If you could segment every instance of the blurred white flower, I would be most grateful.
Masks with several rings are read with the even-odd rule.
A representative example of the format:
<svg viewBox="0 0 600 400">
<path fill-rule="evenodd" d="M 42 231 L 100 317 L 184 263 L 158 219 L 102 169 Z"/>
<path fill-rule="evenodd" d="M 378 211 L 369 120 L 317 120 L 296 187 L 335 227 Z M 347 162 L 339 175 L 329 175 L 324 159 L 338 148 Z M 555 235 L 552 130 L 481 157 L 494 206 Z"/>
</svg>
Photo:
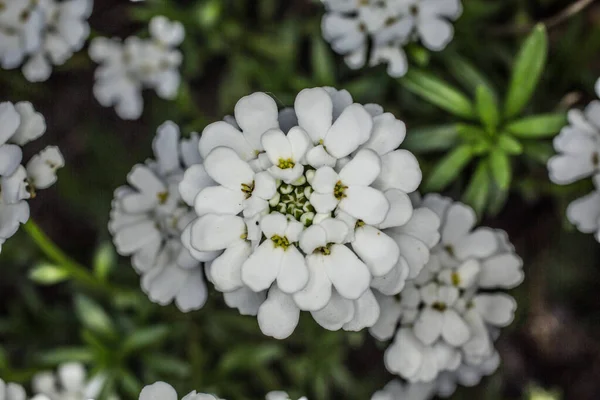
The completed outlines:
<svg viewBox="0 0 600 400">
<path fill-rule="evenodd" d="M 408 42 L 419 40 L 424 46 L 433 51 L 443 50 L 450 42 L 454 34 L 454 29 L 450 21 L 456 20 L 462 13 L 461 0 L 323 0 L 326 12 L 322 20 L 322 35 L 331 45 L 334 51 L 345 56 L 346 64 L 352 69 L 362 68 L 367 62 L 371 67 L 383 63 L 388 63 L 388 74 L 393 77 L 400 77 L 406 74 L 409 67 L 407 58 L 403 48 Z M 371 53 L 367 54 L 370 45 Z"/>
<path fill-rule="evenodd" d="M 40 5 L 36 2 L 28 0 L 11 0 L 8 2 L 4 2 L 0 10 L 0 66 L 5 69 L 11 69 L 16 68 L 21 65 L 24 59 L 30 54 L 38 49 L 42 45 L 45 22 L 45 17 Z"/>
<path fill-rule="evenodd" d="M 147 88 L 154 89 L 159 97 L 170 100 L 174 99 L 178 92 L 181 78 L 179 68 L 182 62 L 182 54 L 177 48 L 182 42 L 185 36 L 183 25 L 177 21 L 170 21 L 161 15 L 151 19 L 149 28 L 151 36 L 148 40 L 132 36 L 123 41 L 119 39 L 95 38 L 90 45 L 89 52 L 91 58 L 100 65 L 96 70 L 95 75 L 94 94 L 99 103 L 106 107 L 114 106 L 117 113 L 122 119 L 137 119 L 141 116 L 143 109 L 142 89 Z"/>
<path fill-rule="evenodd" d="M 439 219 L 435 215 L 418 212 L 412 223 L 413 208 L 407 193 L 416 190 L 421 180 L 421 172 L 416 158 L 406 150 L 398 150 L 406 135 L 405 125 L 379 106 L 354 104 L 348 92 L 326 87 L 302 90 L 295 99 L 294 108 L 279 110 L 274 100 L 265 93 L 256 93 L 242 98 L 235 107 L 235 116 L 209 125 L 200 137 L 199 150 L 205 161 L 202 167 L 195 166 L 187 170 L 179 190 L 188 203 L 193 202 L 197 218 L 183 233 L 182 242 L 199 261 L 211 262 L 206 274 L 218 290 L 224 292 L 227 303 L 246 314 L 256 315 L 263 333 L 281 339 L 288 337 L 296 329 L 301 311 L 309 311 L 319 324 L 329 330 L 347 329 L 357 331 L 373 325 L 379 316 L 379 305 L 369 287 L 379 288 L 385 293 L 398 294 L 409 275 L 416 276 L 427 262 L 430 248 L 437 242 Z M 250 306 L 243 304 L 248 297 Z"/>
<path fill-rule="evenodd" d="M 269 392 L 266 396 L 266 400 L 292 400 L 290 396 L 285 392 L 281 391 L 271 391 L 273 392 Z M 303 396 L 297 400 L 307 400 L 307 398 Z"/>
<path fill-rule="evenodd" d="M 428 400 L 432 398 L 436 387 L 431 383 L 403 383 L 398 380 L 392 380 L 383 389 L 373 394 L 370 400 Z"/>
<path fill-rule="evenodd" d="M 4 382 L 0 377 L 0 399 L 5 400 L 27 400 L 27 396 L 24 388 L 20 385 L 14 383 L 10 383 Z"/>
<path fill-rule="evenodd" d="M 164 382 L 157 382 L 143 388 L 142 392 L 140 393 L 139 400 L 179 400 L 177 393 L 172 386 Z M 224 400 L 214 395 L 192 391 L 182 398 L 181 400 Z M 266 400 L 291 400 L 287 393 L 279 391 L 274 391 L 266 394 Z M 307 397 L 302 397 L 297 400 L 307 400 Z"/>
<path fill-rule="evenodd" d="M 497 290 L 514 288 L 523 281 L 522 261 L 515 253 L 504 232 L 487 228 L 475 228 L 476 217 L 471 207 L 434 194 L 425 197 L 420 205 L 436 213 L 442 222 L 440 229 L 441 242 L 432 250 L 429 261 L 416 277 L 407 282 L 398 301 L 394 297 L 375 294 L 381 309 L 380 318 L 370 331 L 379 340 L 390 339 L 399 323 L 393 343 L 385 352 L 385 362 L 388 370 L 411 382 L 432 382 L 442 371 L 454 371 L 462 365 L 477 366 L 489 359 L 495 353 L 492 335 L 500 328 L 509 325 L 513 319 L 516 303 L 513 298 Z"/>
<path fill-rule="evenodd" d="M 58 368 L 56 373 L 48 371 L 39 373 L 34 376 L 32 382 L 32 387 L 36 399 L 63 400 L 86 400 L 96 398 L 101 392 L 105 379 L 102 375 L 97 375 L 90 379 L 83 365 L 75 362 L 61 364 Z"/>
<path fill-rule="evenodd" d="M 21 147 L 43 135 L 46 129 L 45 121 L 42 115 L 36 112 L 30 102 L 21 102 L 14 105 L 9 102 L 0 103 L 0 251 L 4 242 L 16 233 L 20 225 L 27 222 L 30 215 L 27 200 L 35 198 L 37 190 L 46 189 L 53 185 L 57 179 L 56 172 L 64 166 L 64 159 L 57 147 L 50 146 L 33 156 L 25 166 L 21 165 L 22 159 L 22 152 Z"/>
<path fill-rule="evenodd" d="M 492 354 L 477 363 L 464 362 L 454 371 L 445 371 L 440 374 L 435 383 L 437 395 L 443 398 L 449 398 L 455 391 L 458 384 L 467 387 L 473 387 L 479 384 L 483 377 L 492 375 L 498 368 L 500 364 L 500 358 L 498 353 L 494 351 Z"/>
<path fill-rule="evenodd" d="M 131 262 L 136 271 L 142 276 L 141 285 L 152 301 L 162 305 L 168 304 L 174 301 L 179 309 L 185 312 L 201 308 L 206 301 L 207 291 L 203 273 L 202 263 L 195 259 L 183 245 L 181 237 L 184 229 L 195 216 L 194 212 L 179 194 L 179 186 L 184 176 L 184 170 L 189 167 L 191 171 L 203 161 L 197 151 L 198 135 L 194 133 L 189 139 L 180 139 L 180 132 L 178 126 L 169 121 L 159 127 L 153 145 L 155 160 L 149 160 L 144 164 L 134 166 L 127 178 L 129 185 L 118 188 L 115 193 L 109 226 L 117 251 L 122 255 L 132 255 Z M 202 261 L 209 261 L 209 257 Z"/>
<path fill-rule="evenodd" d="M 569 111 L 568 116 L 569 125 L 565 126 L 553 141 L 554 147 L 558 154 L 550 158 L 548 165 L 550 179 L 555 183 L 562 185 L 570 184 L 579 180 L 592 177 L 594 182 L 595 190 L 589 194 L 572 202 L 567 208 L 567 218 L 583 233 L 595 233 L 596 240 L 600 242 L 600 195 L 598 191 L 600 187 L 600 101 L 594 100 L 582 111 L 573 109 Z M 600 78 L 595 86 L 600 97 Z"/>
</svg>

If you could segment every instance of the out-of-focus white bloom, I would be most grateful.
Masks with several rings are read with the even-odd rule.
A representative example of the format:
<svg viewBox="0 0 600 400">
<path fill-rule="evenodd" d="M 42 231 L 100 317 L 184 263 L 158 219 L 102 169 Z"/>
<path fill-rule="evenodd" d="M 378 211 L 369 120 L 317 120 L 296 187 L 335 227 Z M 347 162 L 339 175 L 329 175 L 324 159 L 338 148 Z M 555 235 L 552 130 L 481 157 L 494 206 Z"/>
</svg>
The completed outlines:
<svg viewBox="0 0 600 400">
<path fill-rule="evenodd" d="M 331 45 L 334 51 L 345 56 L 346 63 L 352 68 L 361 68 L 368 62 L 371 67 L 383 63 L 388 63 L 388 74 L 393 77 L 403 76 L 408 71 L 408 61 L 403 48 L 408 42 L 420 40 L 423 45 L 433 51 L 443 50 L 450 42 L 455 32 L 450 21 L 458 19 L 462 12 L 461 0 L 323 0 L 326 10 L 322 23 L 323 36 Z M 367 53 L 371 41 L 371 54 Z"/>
<path fill-rule="evenodd" d="M 164 382 L 157 382 L 143 388 L 142 392 L 140 393 L 139 400 L 179 400 L 177 393 L 172 386 Z M 182 398 L 181 400 L 224 400 L 214 395 L 192 391 Z M 274 391 L 266 394 L 266 400 L 291 400 L 291 399 L 286 392 L 278 391 Z M 307 400 L 307 397 L 302 397 L 297 400 Z"/>
<path fill-rule="evenodd" d="M 595 189 L 592 193 L 572 202 L 567 209 L 567 217 L 582 233 L 595 233 L 596 240 L 600 242 L 600 196 L 599 192 L 600 184 L 600 137 L 600 101 L 594 100 L 583 111 L 577 110 L 570 110 L 568 114 L 569 125 L 565 126 L 553 141 L 554 147 L 558 154 L 548 160 L 548 167 L 550 179 L 555 183 L 562 185 L 569 184 L 589 177 L 593 177 Z M 600 97 L 600 78 L 596 86 L 596 91 Z"/>
<path fill-rule="evenodd" d="M 349 93 L 329 88 L 313 88 L 299 92 L 293 107 L 279 111 L 274 99 L 262 92 L 243 97 L 235 106 L 235 116 L 209 125 L 200 138 L 200 153 L 205 160 L 202 168 L 189 168 L 179 188 L 186 201 L 192 201 L 198 218 L 185 229 L 182 242 L 198 260 L 211 261 L 207 274 L 218 290 L 224 292 L 227 303 L 247 314 L 255 315 L 264 334 L 282 339 L 292 334 L 298 324 L 300 311 L 309 311 L 319 324 L 329 330 L 347 329 L 357 331 L 373 325 L 379 316 L 379 307 L 370 286 L 389 294 L 398 294 L 408 276 L 416 276 L 427 262 L 430 248 L 438 241 L 439 218 L 430 211 L 414 212 L 408 193 L 416 190 L 422 178 L 417 159 L 407 150 L 398 150 L 406 135 L 404 124 L 379 106 L 354 104 Z M 213 260 L 205 259 L 216 252 L 218 256 Z M 250 297 L 248 307 L 243 302 Z"/>
<path fill-rule="evenodd" d="M 411 382 L 432 382 L 442 371 L 456 371 L 461 365 L 478 366 L 490 359 L 495 352 L 493 344 L 492 333 L 512 322 L 516 305 L 513 298 L 497 290 L 514 288 L 523 281 L 522 261 L 515 253 L 504 232 L 485 228 L 475 228 L 476 216 L 471 208 L 438 195 L 427 195 L 420 205 L 435 212 L 442 222 L 440 228 L 441 242 L 433 249 L 428 263 L 414 279 L 408 281 L 401 294 L 399 302 L 393 297 L 377 296 L 381 310 L 380 320 L 371 328 L 371 333 L 380 340 L 390 339 L 399 323 L 393 343 L 385 352 L 385 362 L 388 370 Z"/>
<path fill-rule="evenodd" d="M 104 376 L 98 375 L 90 379 L 83 365 L 75 362 L 61 364 L 55 373 L 50 371 L 38 373 L 33 377 L 32 386 L 33 390 L 36 395 L 35 399 L 64 400 L 86 400 L 96 398 L 100 393 L 105 380 Z"/>
<path fill-rule="evenodd" d="M 12 0 L 0 10 L 0 58 L 3 68 L 16 68 L 27 58 L 22 69 L 25 78 L 32 82 L 46 81 L 50 77 L 52 70 L 52 65 L 63 65 L 77 51 L 82 48 L 89 34 L 90 29 L 87 20 L 92 12 L 93 0 L 42 0 L 38 1 L 20 0 Z"/>
<path fill-rule="evenodd" d="M 286 392 L 280 391 L 271 391 L 273 392 L 269 392 L 266 396 L 266 400 L 292 400 L 292 399 Z M 303 396 L 297 400 L 307 400 L 307 398 Z"/>
<path fill-rule="evenodd" d="M 181 80 L 179 68 L 182 62 L 182 53 L 176 48 L 184 41 L 185 33 L 183 25 L 177 21 L 170 21 L 161 15 L 151 19 L 149 28 L 151 36 L 148 40 L 133 36 L 122 41 L 118 39 L 97 38 L 92 41 L 89 51 L 90 57 L 96 62 L 100 64 L 95 73 L 94 95 L 100 104 L 106 107 L 114 106 L 117 113 L 122 119 L 137 119 L 141 116 L 143 109 L 142 89 L 147 88 L 154 89 L 160 98 L 171 100 L 176 97 Z"/>
<path fill-rule="evenodd" d="M 398 380 L 392 380 L 383 389 L 373 394 L 370 400 L 427 400 L 433 398 L 435 387 L 433 383 L 403 383 Z"/>
<path fill-rule="evenodd" d="M 0 377 L 0 399 L 5 400 L 26 400 L 27 396 L 24 388 L 20 385 L 13 383 L 5 383 Z"/>
<path fill-rule="evenodd" d="M 57 147 L 50 146 L 33 156 L 25 166 L 21 165 L 22 159 L 22 146 L 42 136 L 46 128 L 45 121 L 42 115 L 35 112 L 31 103 L 21 102 L 14 105 L 8 102 L 0 103 L 0 251 L 4 242 L 16 233 L 20 225 L 26 223 L 29 218 L 29 208 L 27 200 L 35 197 L 37 190 L 49 188 L 57 181 L 56 171 L 64 166 L 64 159 Z"/>
<path fill-rule="evenodd" d="M 483 377 L 492 375 L 498 369 L 500 362 L 500 358 L 498 353 L 494 351 L 490 356 L 482 360 L 478 363 L 463 362 L 455 371 L 445 371 L 440 374 L 435 384 L 436 386 L 437 395 L 443 398 L 448 398 L 454 393 L 458 384 L 468 387 L 472 387 L 478 385 Z"/>
<path fill-rule="evenodd" d="M 153 144 L 155 159 L 134 167 L 127 178 L 129 185 L 118 188 L 115 193 L 109 226 L 117 251 L 122 255 L 132 255 L 131 262 L 136 271 L 142 276 L 141 285 L 152 301 L 162 305 L 168 304 L 174 301 L 179 309 L 185 312 L 201 308 L 206 301 L 207 291 L 203 273 L 202 263 L 195 259 L 184 246 L 181 239 L 182 233 L 195 214 L 179 193 L 179 186 L 184 176 L 184 170 L 189 167 L 188 174 L 201 167 L 202 160 L 198 152 L 198 135 L 193 133 L 189 139 L 180 139 L 180 132 L 178 126 L 171 122 L 166 122 L 158 128 Z M 202 261 L 211 260 L 210 255 Z"/>
</svg>

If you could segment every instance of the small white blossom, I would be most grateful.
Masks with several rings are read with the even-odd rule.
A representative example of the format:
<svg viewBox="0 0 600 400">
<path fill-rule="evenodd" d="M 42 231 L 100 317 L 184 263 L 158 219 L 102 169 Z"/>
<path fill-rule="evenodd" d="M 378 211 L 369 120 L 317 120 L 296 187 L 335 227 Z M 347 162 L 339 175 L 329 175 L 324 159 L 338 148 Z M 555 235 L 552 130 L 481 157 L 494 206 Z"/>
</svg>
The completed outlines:
<svg viewBox="0 0 600 400">
<path fill-rule="evenodd" d="M 27 400 L 27 396 L 24 388 L 20 385 L 14 383 L 10 383 L 4 382 L 0 377 L 0 399 L 5 400 Z"/>
<path fill-rule="evenodd" d="M 96 398 L 101 392 L 105 379 L 102 375 L 97 375 L 90 379 L 83 365 L 76 362 L 73 362 L 60 365 L 55 373 L 50 371 L 38 373 L 33 377 L 32 386 L 35 395 L 35 399 L 44 400 L 86 400 Z"/>
<path fill-rule="evenodd" d="M 370 400 L 428 400 L 432 398 L 436 387 L 431 383 L 407 383 L 405 384 L 398 380 L 392 380 L 383 389 L 373 394 Z"/>
<path fill-rule="evenodd" d="M 442 372 L 435 383 L 438 397 L 449 398 L 455 391 L 458 384 L 467 387 L 473 387 L 479 384 L 483 377 L 492 375 L 498 368 L 500 364 L 499 353 L 495 352 L 479 363 L 473 364 L 463 362 L 455 371 L 448 371 Z"/>
<path fill-rule="evenodd" d="M 94 95 L 100 104 L 106 107 L 114 106 L 117 113 L 122 119 L 137 119 L 141 116 L 143 109 L 142 89 L 147 88 L 154 89 L 159 97 L 169 100 L 176 98 L 181 79 L 179 68 L 182 62 L 182 55 L 177 48 L 182 42 L 185 36 L 185 32 L 182 24 L 176 21 L 172 22 L 162 16 L 152 18 L 150 25 L 151 39 L 142 39 L 134 36 L 122 41 L 118 39 L 97 38 L 92 41 L 89 51 L 90 57 L 96 62 L 100 64 L 95 73 Z"/>
<path fill-rule="evenodd" d="M 16 68 L 21 65 L 26 56 L 36 50 L 42 45 L 45 16 L 39 4 L 28 0 L 11 0 L 3 2 L 0 8 L 0 66 L 5 69 L 11 69 Z"/>
<path fill-rule="evenodd" d="M 21 147 L 43 135 L 46 128 L 45 121 L 42 115 L 34 111 L 33 107 L 30 103 L 24 102 L 14 104 L 5 102 L 0 104 L 0 252 L 3 243 L 16 233 L 20 225 L 27 222 L 30 215 L 27 200 L 35 198 L 37 190 L 46 189 L 53 185 L 57 179 L 56 172 L 64 166 L 64 159 L 57 147 L 49 146 L 31 158 L 25 166 L 21 165 L 22 159 L 22 152 Z"/>
<path fill-rule="evenodd" d="M 450 21 L 456 20 L 462 13 L 461 0 L 323 0 L 326 10 L 322 23 L 323 38 L 331 44 L 334 51 L 345 56 L 346 64 L 353 69 L 362 68 L 367 62 L 371 67 L 383 63 L 388 63 L 388 74 L 393 77 L 400 77 L 406 74 L 409 66 L 403 47 L 409 42 L 419 40 L 424 46 L 433 51 L 442 51 L 450 42 L 454 34 L 454 29 Z M 371 54 L 367 53 L 371 42 Z"/>
<path fill-rule="evenodd" d="M 577 110 L 570 110 L 568 114 L 569 125 L 565 126 L 553 141 L 554 147 L 558 154 L 550 158 L 548 165 L 550 179 L 555 183 L 562 185 L 569 184 L 593 176 L 595 190 L 589 194 L 571 203 L 567 210 L 567 217 L 582 233 L 595 233 L 596 240 L 600 242 L 600 196 L 599 191 L 600 178 L 600 101 L 594 100 L 583 111 Z M 597 92 L 600 97 L 600 78 L 597 84 Z"/>
<path fill-rule="evenodd" d="M 269 392 L 266 396 L 266 400 L 292 400 L 292 399 L 286 392 L 280 391 L 271 391 L 273 392 Z M 308 400 L 305 396 L 299 398 L 296 400 Z"/>
<path fill-rule="evenodd" d="M 410 223 L 414 208 L 407 194 L 417 189 L 422 177 L 417 160 L 410 152 L 398 149 L 406 135 L 405 125 L 379 106 L 355 104 L 348 92 L 326 87 L 302 90 L 295 99 L 294 107 L 279 110 L 274 100 L 265 93 L 255 93 L 241 99 L 235 106 L 234 115 L 206 127 L 199 141 L 200 154 L 205 160 L 203 166 L 188 169 L 180 186 L 181 195 L 191 204 L 192 198 L 197 218 L 184 232 L 182 242 L 199 261 L 210 261 L 207 275 L 217 290 L 224 292 L 227 303 L 246 314 L 257 315 L 260 328 L 267 335 L 282 339 L 292 334 L 298 324 L 300 311 L 309 311 L 320 326 L 330 330 L 344 329 L 357 331 L 374 325 L 379 315 L 379 305 L 370 286 L 392 294 L 399 293 L 408 275 L 416 276 L 429 258 L 429 249 L 437 240 L 438 217 L 417 212 L 419 223 Z M 217 253 L 215 260 L 205 259 L 206 255 Z M 250 306 L 243 304 L 247 298 Z"/>
<path fill-rule="evenodd" d="M 388 370 L 411 382 L 432 382 L 442 371 L 455 371 L 462 365 L 479 365 L 489 359 L 495 353 L 492 335 L 497 329 L 509 325 L 513 319 L 516 304 L 515 299 L 497 290 L 514 288 L 523 281 L 522 261 L 515 253 L 504 232 L 483 228 L 475 228 L 476 216 L 471 208 L 438 195 L 427 195 L 420 205 L 435 212 L 442 222 L 440 229 L 440 243 L 433 248 L 429 261 L 416 277 L 408 281 L 401 293 L 399 302 L 394 297 L 375 294 L 381 309 L 380 318 L 370 331 L 379 340 L 389 340 L 399 323 L 393 343 L 385 352 L 385 362 Z"/>
<path fill-rule="evenodd" d="M 182 242 L 182 233 L 195 214 L 179 193 L 179 186 L 184 176 L 184 169 L 190 167 L 190 178 L 198 178 L 194 174 L 202 160 L 197 150 L 198 140 L 197 134 L 192 134 L 190 139 L 180 139 L 179 127 L 171 122 L 166 122 L 158 128 L 153 144 L 156 160 L 149 160 L 144 164 L 134 166 L 127 179 L 130 186 L 123 186 L 116 190 L 109 226 L 117 251 L 122 255 L 132 255 L 131 261 L 134 268 L 142 277 L 141 282 L 142 288 L 153 302 L 164 305 L 174 302 L 180 310 L 185 312 L 201 308 L 207 299 L 207 290 L 204 280 L 202 263 L 187 250 Z M 205 254 L 201 261 L 208 261 L 214 258 L 217 254 Z"/>
<path fill-rule="evenodd" d="M 140 393 L 139 400 L 179 400 L 177 393 L 172 386 L 164 382 L 157 382 L 143 388 L 142 392 Z M 181 400 L 224 400 L 215 395 L 203 393 L 199 393 L 196 391 L 192 391 L 182 398 Z M 266 394 L 266 400 L 292 400 L 286 392 L 278 391 L 274 391 Z M 307 400 L 307 397 L 302 397 L 297 400 Z"/>
</svg>

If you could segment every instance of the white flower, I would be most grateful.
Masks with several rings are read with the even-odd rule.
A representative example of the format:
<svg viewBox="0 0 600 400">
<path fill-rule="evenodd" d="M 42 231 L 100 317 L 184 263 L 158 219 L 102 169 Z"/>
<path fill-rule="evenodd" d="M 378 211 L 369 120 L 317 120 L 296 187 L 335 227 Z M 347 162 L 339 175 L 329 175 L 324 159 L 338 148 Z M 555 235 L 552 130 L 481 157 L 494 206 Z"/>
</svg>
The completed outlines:
<svg viewBox="0 0 600 400">
<path fill-rule="evenodd" d="M 139 396 L 139 400 L 179 400 L 177 393 L 172 386 L 164 382 L 158 382 L 144 387 Z M 203 393 L 197 393 L 196 391 L 192 391 L 182 398 L 181 400 L 222 400 L 214 395 Z"/>
<path fill-rule="evenodd" d="M 5 383 L 0 377 L 0 399 L 7 400 L 26 400 L 27 396 L 24 388 L 20 385 L 13 383 Z"/>
<path fill-rule="evenodd" d="M 199 150 L 205 161 L 202 168 L 194 167 L 187 170 L 179 189 L 187 202 L 193 201 L 197 218 L 184 232 L 182 242 L 199 261 L 211 261 L 207 275 L 217 290 L 224 292 L 227 303 L 247 314 L 256 314 L 263 333 L 281 339 L 291 335 L 298 323 L 300 311 L 309 311 L 319 324 L 329 330 L 359 330 L 374 325 L 379 315 L 379 305 L 369 287 L 377 279 L 375 286 L 396 294 L 411 270 L 415 277 L 428 260 L 430 231 L 437 233 L 438 218 L 420 218 L 420 224 L 434 223 L 432 228 L 409 225 L 414 210 L 407 194 L 417 188 L 421 180 L 421 172 L 415 157 L 405 150 L 397 150 L 407 134 L 404 124 L 378 106 L 353 104 L 350 93 L 329 88 L 315 88 L 301 91 L 296 98 L 293 109 L 278 110 L 275 100 L 263 93 L 255 93 L 241 99 L 235 106 L 234 116 L 207 126 L 200 139 Z M 201 257 L 215 252 L 218 256 L 212 261 Z M 242 301 L 247 298 L 252 306 L 242 307 Z M 255 292 L 258 297 L 251 298 L 249 292 Z"/>
<path fill-rule="evenodd" d="M 499 353 L 495 352 L 478 364 L 463 363 L 454 371 L 441 373 L 436 382 L 436 389 L 438 397 L 446 398 L 450 397 L 454 392 L 458 384 L 468 387 L 472 387 L 478 385 L 483 377 L 492 375 L 498 369 L 500 362 Z"/>
<path fill-rule="evenodd" d="M 137 119 L 141 116 L 143 109 L 142 89 L 147 88 L 154 89 L 160 98 L 171 100 L 176 97 L 181 80 L 179 69 L 182 62 L 182 55 L 176 48 L 183 41 L 185 34 L 183 25 L 176 21 L 172 22 L 161 16 L 153 18 L 150 23 L 151 39 L 141 39 L 137 37 L 129 37 L 123 42 L 117 39 L 97 38 L 92 41 L 89 51 L 90 57 L 96 62 L 100 64 L 95 73 L 94 95 L 100 104 L 106 107 L 114 106 L 118 115 L 124 119 Z"/>
<path fill-rule="evenodd" d="M 184 202 L 179 193 L 179 186 L 183 178 L 185 168 L 191 167 L 192 173 L 202 160 L 197 152 L 198 136 L 194 133 L 189 140 L 180 140 L 179 128 L 173 122 L 166 122 L 158 128 L 156 137 L 153 142 L 153 148 L 156 159 L 147 161 L 145 165 L 135 165 L 127 179 L 130 186 L 124 186 L 116 190 L 109 226 L 117 250 L 121 255 L 132 255 L 131 263 L 136 270 L 142 276 L 141 285 L 152 301 L 164 305 L 175 302 L 179 309 L 185 312 L 201 308 L 207 299 L 207 290 L 204 280 L 202 263 L 195 259 L 182 242 L 182 233 L 195 214 L 189 205 Z M 202 261 L 208 261 L 216 257 L 216 253 L 202 254 Z M 208 180 L 199 184 L 211 184 Z"/>
<path fill-rule="evenodd" d="M 0 251 L 3 243 L 16 233 L 20 225 L 27 222 L 30 215 L 27 200 L 36 197 L 36 190 L 45 189 L 53 185 L 57 181 L 56 172 L 64 166 L 64 159 L 58 148 L 51 146 L 46 148 L 31 158 L 25 168 L 22 164 L 22 153 L 21 146 L 40 137 L 45 132 L 46 126 L 43 116 L 35 112 L 31 103 L 23 102 L 14 104 L 7 102 L 0 104 Z"/>
<path fill-rule="evenodd" d="M 52 372 L 42 372 L 37 374 L 33 377 L 32 386 L 34 392 L 40 399 L 59 400 L 86 400 L 97 397 L 101 393 L 105 378 L 101 375 L 97 375 L 91 379 L 88 378 L 85 368 L 81 363 L 73 362 L 59 365 L 56 374 Z"/>
<path fill-rule="evenodd" d="M 334 51 L 345 56 L 346 65 L 354 69 L 363 67 L 368 62 L 371 67 L 383 63 L 388 63 L 388 74 L 393 77 L 400 77 L 406 74 L 409 65 L 403 48 L 408 42 L 419 40 L 427 48 L 434 51 L 441 51 L 449 44 L 454 34 L 453 26 L 449 21 L 458 19 L 462 12 L 461 0 L 323 0 L 326 10 L 322 23 L 323 38 L 331 44 Z M 371 55 L 367 54 L 369 45 L 371 41 Z"/>
<path fill-rule="evenodd" d="M 371 334 L 382 340 L 388 340 L 399 322 L 400 327 L 395 336 L 393 344 L 386 350 L 385 360 L 387 369 L 412 382 L 431 382 L 443 371 L 454 371 L 462 364 L 478 365 L 491 357 L 494 352 L 492 333 L 512 322 L 516 305 L 514 298 L 494 290 L 514 288 L 523 281 L 522 261 L 515 253 L 504 232 L 483 228 L 472 229 L 477 221 L 473 210 L 464 205 L 436 195 L 427 195 L 420 204 L 435 212 L 442 222 L 440 227 L 441 241 L 433 250 L 428 263 L 415 278 L 408 282 L 402 291 L 400 300 L 376 294 L 381 310 L 380 320 L 371 328 Z"/>
<path fill-rule="evenodd" d="M 592 176 L 595 188 L 592 193 L 572 202 L 567 209 L 567 217 L 582 233 L 595 233 L 596 240 L 600 242 L 600 196 L 598 192 L 600 181 L 600 134 L 600 101 L 596 100 L 588 105 L 583 112 L 579 110 L 570 110 L 568 114 L 569 124 L 562 129 L 559 135 L 554 138 L 554 147 L 558 154 L 550 158 L 548 165 L 550 179 L 555 183 L 562 185 L 569 184 L 588 177 Z M 600 96 L 600 83 L 597 83 L 597 91 Z"/>
<path fill-rule="evenodd" d="M 266 394 L 266 400 L 292 400 L 290 396 L 285 392 L 281 391 L 273 391 Z M 307 398 L 303 396 L 298 399 L 299 400 L 307 400 Z"/>
<path fill-rule="evenodd" d="M 434 393 L 435 387 L 432 383 L 410 383 L 404 384 L 398 380 L 392 380 L 383 389 L 373 394 L 370 400 L 427 400 L 432 398 Z"/>
<path fill-rule="evenodd" d="M 1 10 L 0 8 L 0 67 L 7 69 L 17 68 L 23 61 L 26 56 L 36 50 L 41 46 L 44 27 L 44 15 L 39 3 L 26 0 L 11 0 L 8 2 L 4 2 Z"/>
</svg>

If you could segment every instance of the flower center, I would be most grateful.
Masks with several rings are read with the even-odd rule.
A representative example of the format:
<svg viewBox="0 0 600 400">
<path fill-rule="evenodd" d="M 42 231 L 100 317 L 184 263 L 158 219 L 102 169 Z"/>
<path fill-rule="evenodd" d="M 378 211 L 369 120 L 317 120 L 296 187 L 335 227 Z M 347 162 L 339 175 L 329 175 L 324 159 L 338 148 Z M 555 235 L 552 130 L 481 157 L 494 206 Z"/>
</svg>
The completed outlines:
<svg viewBox="0 0 600 400">
<path fill-rule="evenodd" d="M 246 199 L 250 198 L 254 189 L 255 185 L 255 182 L 253 181 L 252 180 L 251 184 L 241 184 L 241 189 L 244 194 L 245 192 L 245 195 Z"/>
<path fill-rule="evenodd" d="M 165 192 L 161 192 L 157 194 L 157 197 L 160 205 L 164 205 L 168 201 L 169 195 L 169 194 L 166 190 Z"/>
<path fill-rule="evenodd" d="M 292 160 L 293 159 L 286 159 L 280 158 L 279 160 L 278 167 L 281 169 L 287 169 L 294 168 L 295 164 Z"/>
<path fill-rule="evenodd" d="M 457 272 L 453 272 L 451 275 L 451 281 L 454 286 L 458 286 L 459 285 L 461 281 L 460 276 Z"/>
<path fill-rule="evenodd" d="M 296 220 L 302 223 L 307 227 L 311 225 L 315 216 L 315 210 L 309 200 L 313 190 L 307 180 L 306 176 L 304 175 L 290 184 L 280 183 L 276 193 L 269 202 L 271 212 L 278 212 L 282 214 L 291 216 Z"/>
<path fill-rule="evenodd" d="M 335 186 L 334 189 L 334 195 L 337 200 L 341 200 L 342 198 L 346 197 L 345 190 L 349 187 L 344 185 L 343 184 L 341 181 L 338 181 Z"/>
<path fill-rule="evenodd" d="M 432 306 L 433 309 L 438 311 L 441 312 L 445 311 L 447 309 L 447 305 L 445 303 L 441 302 L 435 302 Z"/>
<path fill-rule="evenodd" d="M 333 244 L 334 243 L 329 243 L 325 246 L 320 247 L 314 250 L 317 252 L 324 254 L 322 255 L 330 255 L 331 253 L 331 247 Z"/>
<path fill-rule="evenodd" d="M 271 239 L 273 241 L 275 248 L 281 247 L 283 250 L 287 250 L 287 249 L 290 245 L 290 243 L 286 236 L 282 237 L 278 235 L 274 235 Z"/>
</svg>

